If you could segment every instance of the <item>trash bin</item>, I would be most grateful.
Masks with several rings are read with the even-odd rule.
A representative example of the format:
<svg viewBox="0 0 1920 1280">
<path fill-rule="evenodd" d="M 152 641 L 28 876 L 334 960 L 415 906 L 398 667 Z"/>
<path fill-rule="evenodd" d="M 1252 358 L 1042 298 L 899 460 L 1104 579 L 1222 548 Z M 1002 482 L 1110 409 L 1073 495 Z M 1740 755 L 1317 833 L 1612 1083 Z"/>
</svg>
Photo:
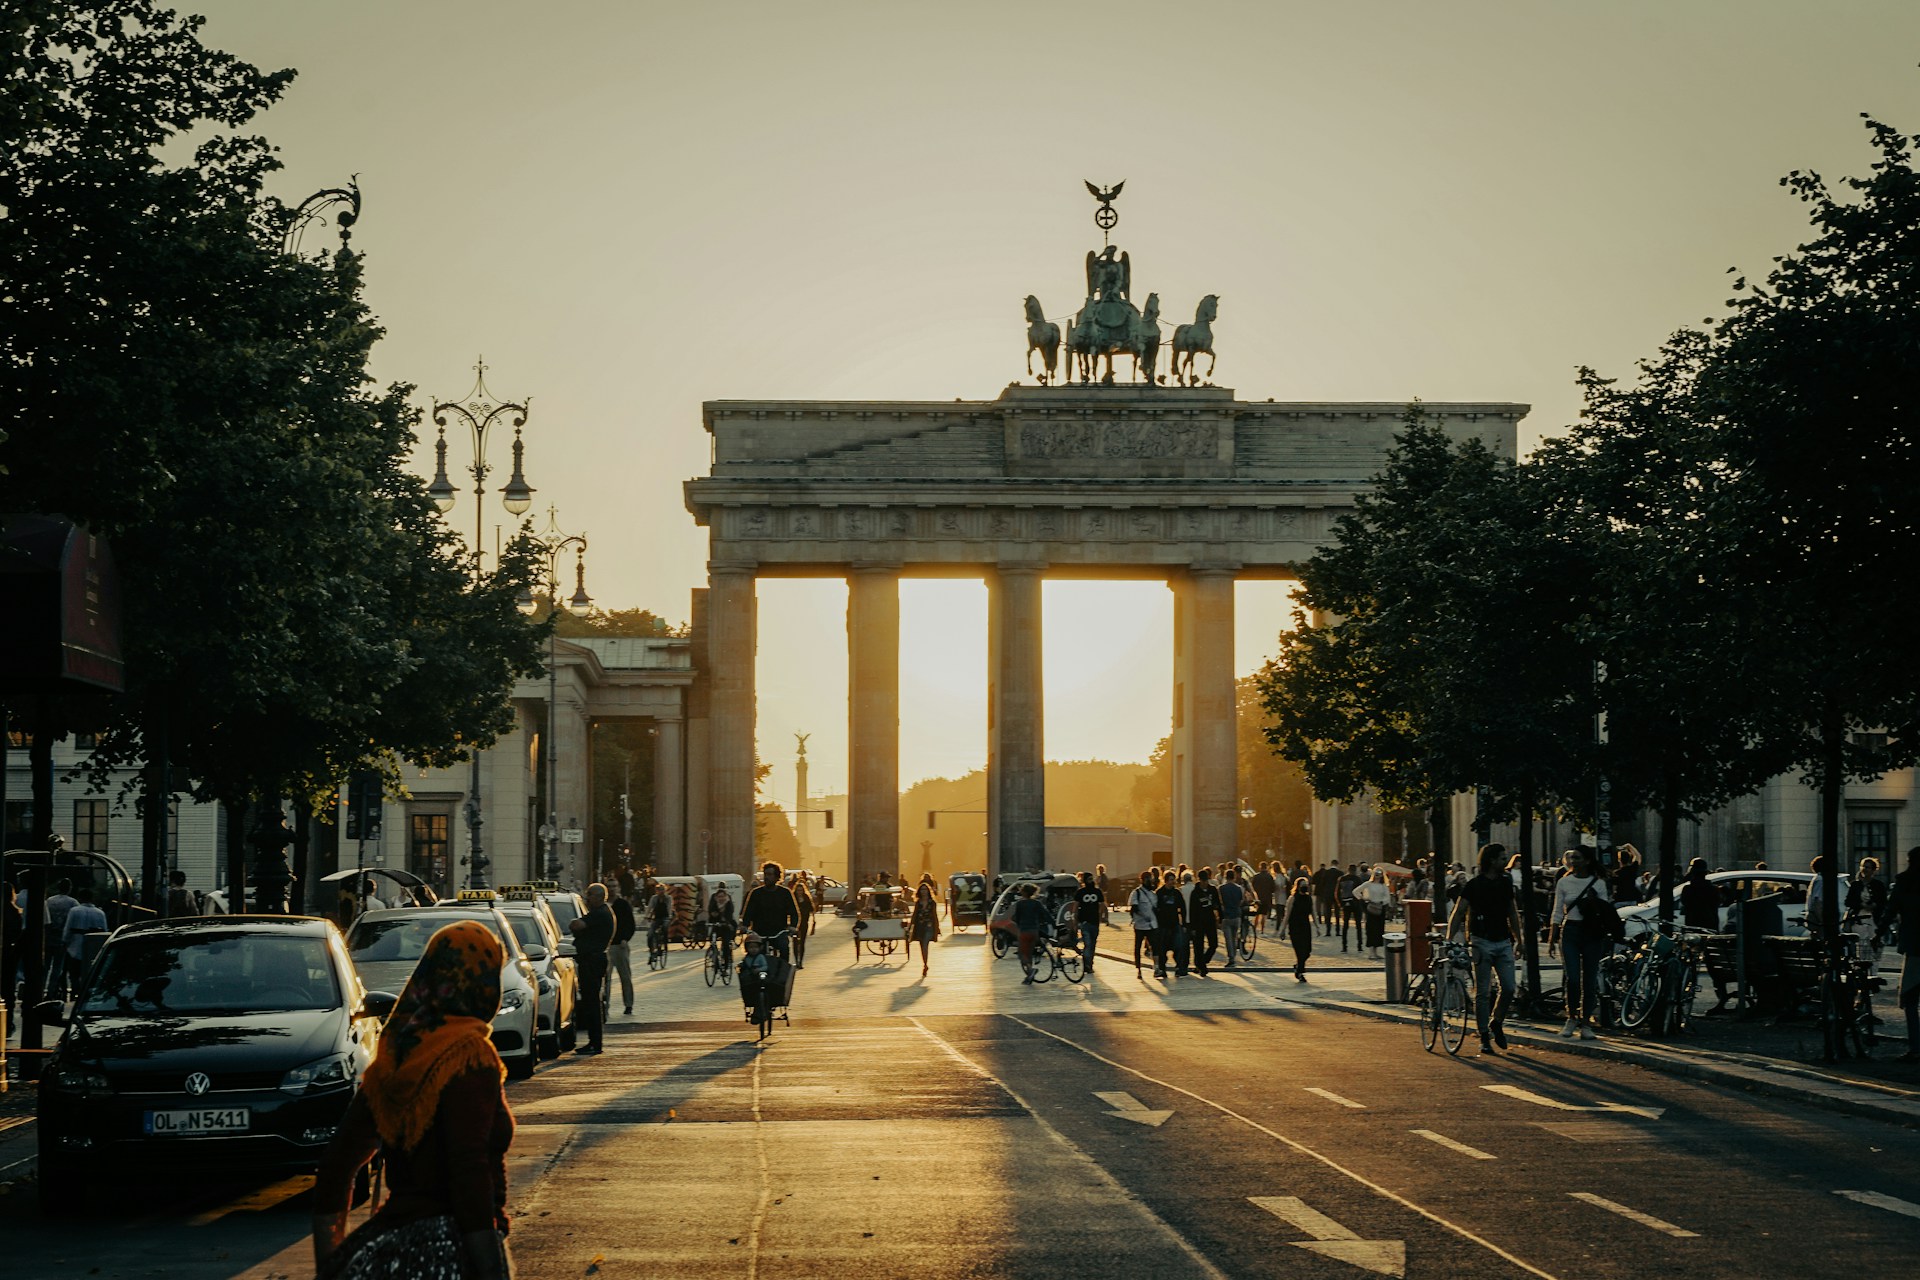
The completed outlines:
<svg viewBox="0 0 1920 1280">
<path fill-rule="evenodd" d="M 1392 932 L 1384 935 L 1385 952 L 1386 1000 L 1390 1003 L 1405 1003 L 1408 997 L 1409 983 L 1407 936 L 1404 932 Z"/>
</svg>

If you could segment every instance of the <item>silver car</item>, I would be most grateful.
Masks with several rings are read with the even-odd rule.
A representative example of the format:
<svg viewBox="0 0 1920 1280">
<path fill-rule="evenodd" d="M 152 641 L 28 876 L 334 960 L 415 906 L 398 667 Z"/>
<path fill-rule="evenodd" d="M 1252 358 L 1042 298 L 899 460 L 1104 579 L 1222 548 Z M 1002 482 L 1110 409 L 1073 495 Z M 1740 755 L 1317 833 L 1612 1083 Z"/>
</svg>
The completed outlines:
<svg viewBox="0 0 1920 1280">
<path fill-rule="evenodd" d="M 506 958 L 501 975 L 501 1004 L 493 1020 L 491 1038 L 512 1079 L 531 1077 L 539 1057 L 538 1029 L 542 1004 L 538 973 L 521 948 L 511 924 L 499 908 L 490 890 L 465 890 L 457 902 L 441 902 L 429 907 L 411 907 L 370 911 L 357 918 L 347 936 L 349 954 L 360 980 L 370 992 L 402 993 L 430 937 L 442 927 L 457 920 L 477 919 L 490 926 L 502 943 Z"/>
<path fill-rule="evenodd" d="M 545 901 L 533 892 L 508 887 L 502 890 L 500 906 L 536 973 L 540 996 L 540 1013 L 537 1030 L 542 1055 L 552 1058 L 577 1046 L 576 1002 L 577 969 L 574 944 L 562 938 L 552 912 Z"/>
<path fill-rule="evenodd" d="M 1725 932 L 1732 929 L 1732 905 L 1737 901 L 1770 898 L 1777 894 L 1782 916 L 1782 935 L 1803 936 L 1807 931 L 1804 920 L 1808 893 L 1815 878 L 1814 873 L 1767 870 L 1736 870 L 1710 873 L 1708 879 L 1720 892 L 1720 931 Z M 1620 910 L 1627 940 L 1634 940 L 1651 929 L 1658 917 L 1658 897 Z M 1843 874 L 1838 877 L 1838 901 L 1845 903 L 1851 879 Z M 1675 918 L 1681 917 L 1678 901 L 1684 880 L 1674 886 Z"/>
</svg>

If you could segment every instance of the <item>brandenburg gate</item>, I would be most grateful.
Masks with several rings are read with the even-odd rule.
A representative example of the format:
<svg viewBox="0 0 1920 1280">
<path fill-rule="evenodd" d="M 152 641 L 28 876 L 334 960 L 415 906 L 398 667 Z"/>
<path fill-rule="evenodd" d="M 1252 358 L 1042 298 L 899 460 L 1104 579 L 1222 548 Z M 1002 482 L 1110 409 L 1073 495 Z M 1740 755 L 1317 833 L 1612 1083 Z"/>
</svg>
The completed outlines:
<svg viewBox="0 0 1920 1280">
<path fill-rule="evenodd" d="M 713 456 L 709 474 L 685 482 L 687 508 L 711 532 L 704 651 L 694 656 L 705 686 L 704 729 L 688 742 L 688 828 L 707 832 L 706 860 L 714 869 L 743 870 L 754 861 L 756 579 L 761 577 L 843 577 L 848 583 L 849 726 L 849 880 L 857 885 L 899 865 L 899 580 L 904 576 L 983 577 L 988 587 L 988 825 L 991 871 L 1044 868 L 1042 582 L 1048 577 L 1161 579 L 1175 597 L 1172 692 L 1174 856 L 1197 865 L 1236 855 L 1239 806 L 1235 740 L 1234 583 L 1240 578 L 1291 579 L 1381 470 L 1406 404 L 1240 401 L 1230 389 L 1198 384 L 1193 355 L 1211 355 L 1212 295 L 1174 335 L 1172 369 L 1156 376 L 1158 295 L 1137 311 L 1129 299 L 1131 265 L 1111 248 L 1087 257 L 1087 303 L 1065 328 L 1066 377 L 1055 374 L 1059 332 L 1028 299 L 1029 347 L 1045 358 L 1039 385 L 1011 385 L 993 401 L 712 401 L 703 408 Z M 1425 416 L 1456 439 L 1477 438 L 1511 459 L 1525 404 L 1428 403 Z M 1133 357 L 1135 383 L 1114 380 L 1114 355 Z M 1114 192 L 1094 192 L 1110 229 Z"/>
</svg>

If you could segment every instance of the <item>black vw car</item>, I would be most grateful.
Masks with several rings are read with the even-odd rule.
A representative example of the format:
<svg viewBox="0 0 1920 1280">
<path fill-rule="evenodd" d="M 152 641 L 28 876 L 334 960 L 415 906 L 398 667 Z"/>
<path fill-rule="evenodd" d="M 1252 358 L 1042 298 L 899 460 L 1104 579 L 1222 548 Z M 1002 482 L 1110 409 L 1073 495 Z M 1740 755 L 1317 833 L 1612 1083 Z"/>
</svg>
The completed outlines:
<svg viewBox="0 0 1920 1280">
<path fill-rule="evenodd" d="M 39 1180 L 43 1202 L 51 1209 L 71 1208 L 80 1188 L 143 1168 L 216 1165 L 238 1171 L 299 1171 L 316 1166 L 374 1054 L 389 998 L 370 999 L 355 974 L 338 931 L 328 920 L 281 916 L 225 916 L 161 920 L 130 925 L 112 934 L 84 979 L 82 991 L 38 1091 Z"/>
</svg>

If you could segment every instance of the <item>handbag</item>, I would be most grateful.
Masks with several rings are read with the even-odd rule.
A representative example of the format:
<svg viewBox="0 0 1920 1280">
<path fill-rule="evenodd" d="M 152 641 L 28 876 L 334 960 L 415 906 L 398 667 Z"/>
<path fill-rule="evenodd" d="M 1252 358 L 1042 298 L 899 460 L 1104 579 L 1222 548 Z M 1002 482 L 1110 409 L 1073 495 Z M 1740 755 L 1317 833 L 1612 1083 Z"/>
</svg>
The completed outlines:
<svg viewBox="0 0 1920 1280">
<path fill-rule="evenodd" d="M 461 1280 L 468 1274 L 460 1236 L 450 1214 L 407 1222 L 374 1232 L 370 1221 L 352 1233 L 319 1271 L 318 1280 Z"/>
<path fill-rule="evenodd" d="M 1589 884 L 1575 900 L 1575 905 L 1582 907 L 1582 922 L 1592 922 L 1597 932 L 1612 944 L 1618 944 L 1625 939 L 1625 921 L 1611 904 L 1600 899 L 1594 891 L 1597 878 Z"/>
</svg>

